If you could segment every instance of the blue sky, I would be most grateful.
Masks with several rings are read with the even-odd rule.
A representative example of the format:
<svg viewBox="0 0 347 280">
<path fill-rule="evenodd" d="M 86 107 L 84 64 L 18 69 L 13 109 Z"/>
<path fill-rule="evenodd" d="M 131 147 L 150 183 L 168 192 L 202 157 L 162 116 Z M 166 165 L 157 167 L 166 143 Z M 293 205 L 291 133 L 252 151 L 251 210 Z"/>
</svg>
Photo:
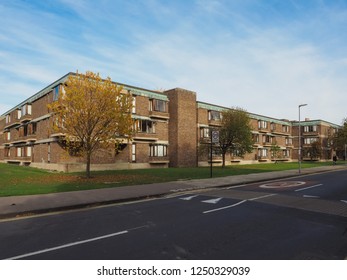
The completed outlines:
<svg viewBox="0 0 347 280">
<path fill-rule="evenodd" d="M 0 115 L 70 71 L 84 72 L 88 70 L 100 73 L 102 77 L 109 77 L 118 82 L 149 89 L 164 90 L 179 87 L 197 92 L 198 100 L 228 107 L 241 107 L 249 112 L 277 118 L 298 119 L 298 105 L 305 102 L 309 105 L 301 109 L 301 118 L 320 119 L 340 124 L 347 114 L 347 1 L 331 0 L 194 0 L 175 1 L 145 0 L 141 1 L 95 0 L 0 0 Z"/>
</svg>

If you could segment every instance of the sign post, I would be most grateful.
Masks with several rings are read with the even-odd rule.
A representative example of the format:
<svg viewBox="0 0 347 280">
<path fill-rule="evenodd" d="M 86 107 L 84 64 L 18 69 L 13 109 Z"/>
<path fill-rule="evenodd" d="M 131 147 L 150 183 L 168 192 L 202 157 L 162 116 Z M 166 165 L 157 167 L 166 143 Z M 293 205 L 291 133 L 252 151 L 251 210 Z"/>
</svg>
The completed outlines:
<svg viewBox="0 0 347 280">
<path fill-rule="evenodd" d="M 219 132 L 220 131 L 216 130 L 211 129 L 211 139 L 210 143 L 211 141 L 210 152 L 210 176 L 212 179 L 213 175 L 212 169 L 213 167 L 213 159 L 212 161 L 213 154 L 212 149 L 213 151 L 213 144 L 218 144 L 219 142 Z"/>
</svg>

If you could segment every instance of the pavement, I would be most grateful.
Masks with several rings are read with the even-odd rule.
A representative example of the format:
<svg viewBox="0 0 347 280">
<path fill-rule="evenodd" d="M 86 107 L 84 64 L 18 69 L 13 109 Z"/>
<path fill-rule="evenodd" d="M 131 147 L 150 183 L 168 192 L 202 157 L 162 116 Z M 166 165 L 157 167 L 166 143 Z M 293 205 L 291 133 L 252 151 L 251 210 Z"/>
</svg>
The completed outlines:
<svg viewBox="0 0 347 280">
<path fill-rule="evenodd" d="M 268 181 L 318 173 L 341 170 L 347 170 L 347 165 L 328 166 L 302 169 L 301 174 L 296 170 L 291 170 L 232 176 L 205 179 L 185 180 L 171 182 L 129 186 L 91 190 L 66 192 L 36 195 L 0 197 L 0 219 L 4 219 L 65 210 L 82 208 L 114 203 L 126 202 L 165 196 L 181 192 L 187 192 L 202 189 L 207 189 L 241 185 L 243 184 Z"/>
</svg>

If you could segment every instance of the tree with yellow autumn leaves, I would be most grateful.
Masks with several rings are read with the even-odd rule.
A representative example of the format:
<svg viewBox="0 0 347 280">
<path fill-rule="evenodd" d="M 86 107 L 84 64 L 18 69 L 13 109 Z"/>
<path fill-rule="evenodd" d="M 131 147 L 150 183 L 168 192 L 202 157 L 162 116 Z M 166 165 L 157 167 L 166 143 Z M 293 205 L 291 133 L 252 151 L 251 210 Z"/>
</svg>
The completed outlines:
<svg viewBox="0 0 347 280">
<path fill-rule="evenodd" d="M 64 147 L 71 153 L 84 157 L 86 161 L 86 175 L 89 179 L 91 175 L 90 169 L 92 156 L 94 152 L 101 148 L 108 148 L 112 146 L 117 145 L 123 140 L 131 137 L 132 129 L 132 120 L 131 116 L 132 98 L 130 94 L 121 93 L 122 87 L 112 82 L 110 78 L 102 79 L 99 74 L 88 71 L 84 74 L 78 73 L 70 75 L 64 85 L 60 89 L 59 95 L 56 101 L 48 105 L 53 115 L 53 129 L 63 134 Z"/>
</svg>

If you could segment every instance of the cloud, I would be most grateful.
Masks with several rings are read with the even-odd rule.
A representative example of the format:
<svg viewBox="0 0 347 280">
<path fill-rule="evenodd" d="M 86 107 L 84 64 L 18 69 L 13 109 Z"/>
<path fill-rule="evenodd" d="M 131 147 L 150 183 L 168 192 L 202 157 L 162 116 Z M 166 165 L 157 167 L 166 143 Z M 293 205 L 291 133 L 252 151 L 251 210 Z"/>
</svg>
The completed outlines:
<svg viewBox="0 0 347 280">
<path fill-rule="evenodd" d="M 176 1 L 97 1 L 62 0 L 58 2 L 28 2 L 14 1 L 12 5 L 1 5 L 0 10 L 4 16 L 0 18 L 0 65 L 2 89 L 1 96 L 17 93 L 1 106 L 15 105 L 70 71 L 94 71 L 120 82 L 151 89 L 181 87 L 198 92 L 198 100 L 225 106 L 239 106 L 253 113 L 282 118 L 297 119 L 297 107 L 301 102 L 310 104 L 304 110 L 308 117 L 320 118 L 339 123 L 344 116 L 347 99 L 345 92 L 346 84 L 345 80 L 347 63 L 345 29 L 347 19 L 346 8 L 336 4 L 322 5 L 298 2 L 258 1 Z"/>
</svg>

